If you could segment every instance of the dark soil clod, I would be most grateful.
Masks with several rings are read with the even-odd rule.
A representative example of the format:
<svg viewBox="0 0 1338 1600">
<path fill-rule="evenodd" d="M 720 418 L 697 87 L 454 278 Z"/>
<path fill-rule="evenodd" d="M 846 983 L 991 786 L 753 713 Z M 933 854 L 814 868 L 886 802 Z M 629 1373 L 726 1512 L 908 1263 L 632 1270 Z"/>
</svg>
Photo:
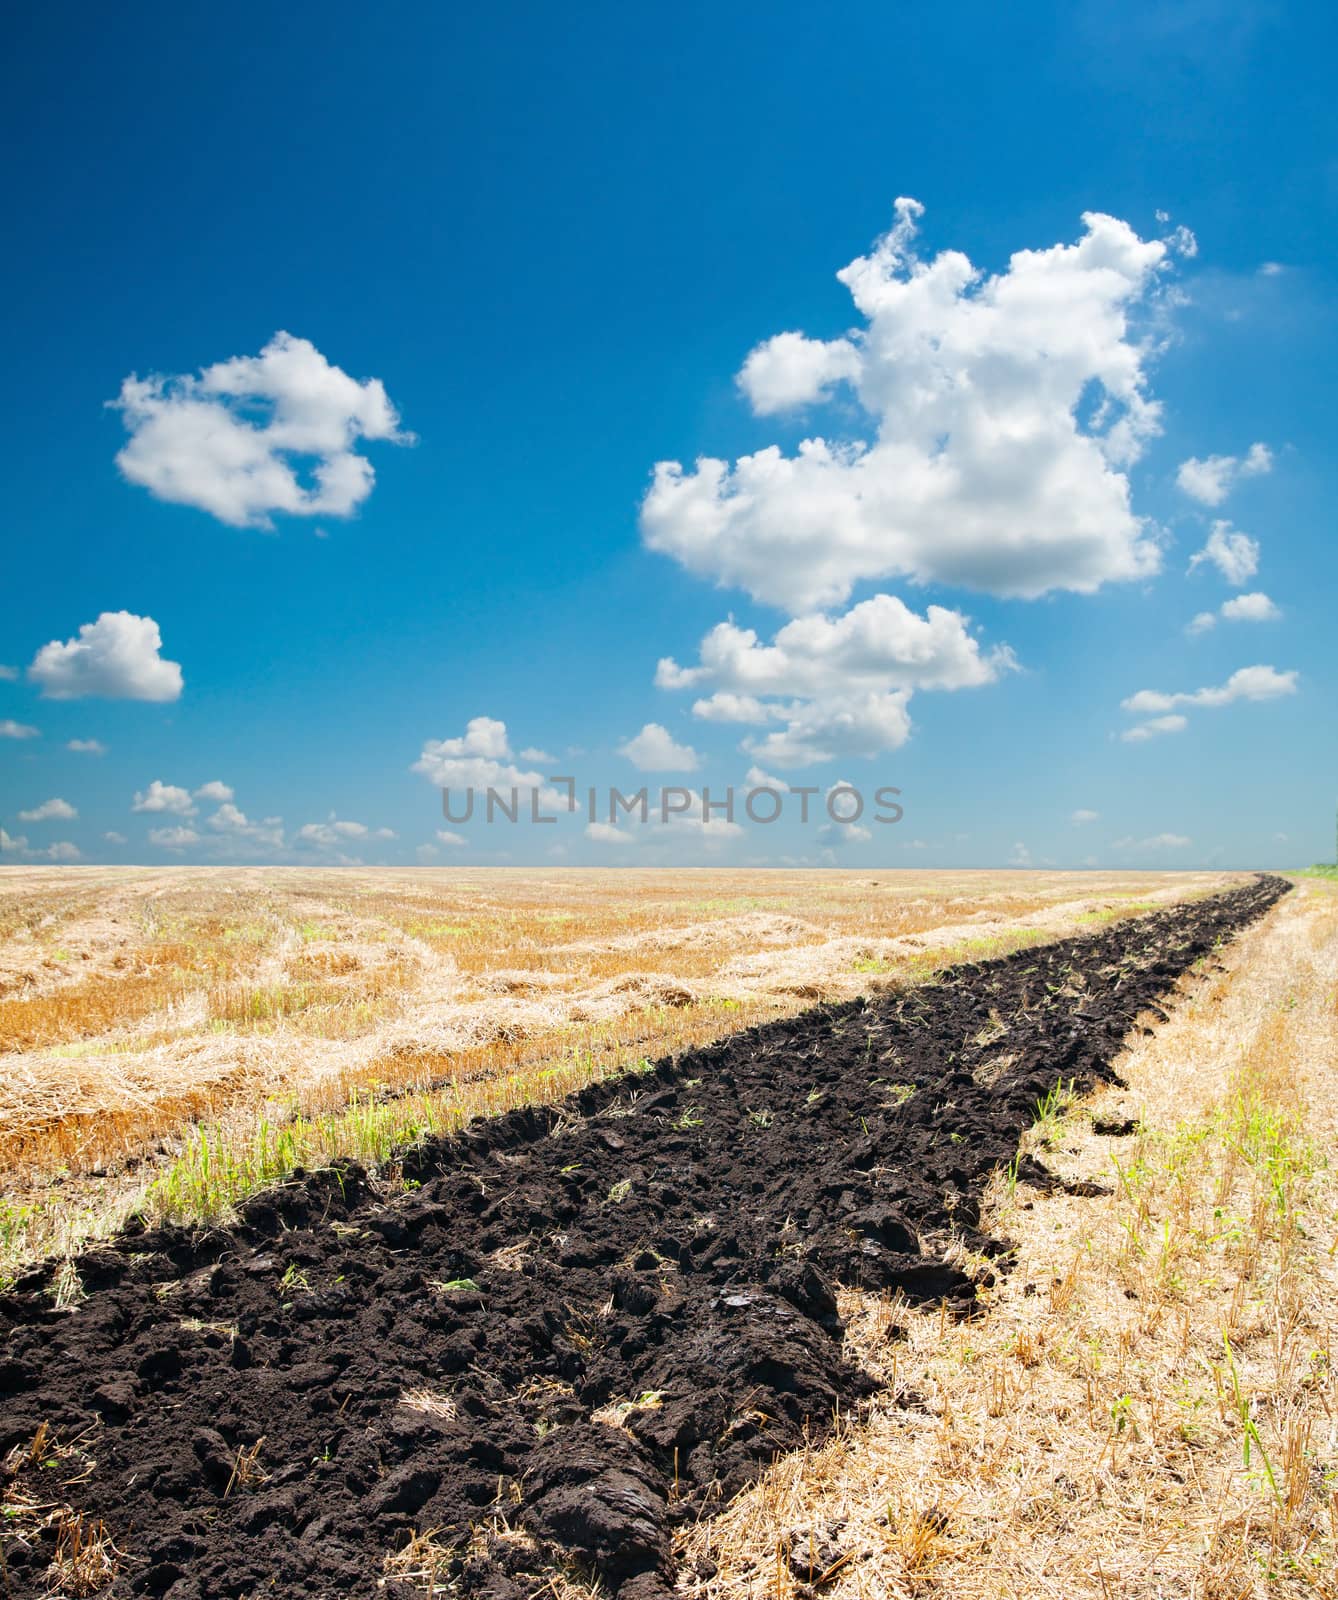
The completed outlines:
<svg viewBox="0 0 1338 1600">
<path fill-rule="evenodd" d="M 120 1554 L 114 1597 L 369 1596 L 418 1593 L 404 1577 L 383 1578 L 385 1557 L 428 1529 L 443 1550 L 436 1581 L 493 1600 L 532 1595 L 557 1565 L 591 1574 L 621 1600 L 666 1600 L 673 1586 L 673 1528 L 724 1503 L 779 1453 L 818 1439 L 871 1392 L 870 1378 L 843 1359 L 834 1285 L 859 1283 L 969 1312 L 977 1286 L 940 1253 L 953 1236 L 992 1261 L 1004 1247 L 978 1229 L 982 1191 L 1058 1081 L 1080 1092 L 1114 1078 L 1111 1062 L 1139 1014 L 1288 890 L 1284 880 L 1267 877 L 1212 899 L 1170 908 L 1091 936 L 948 972 L 939 983 L 871 1002 L 820 1008 L 581 1093 L 555 1109 L 528 1109 L 406 1153 L 404 1175 L 421 1187 L 387 1205 L 355 1166 L 311 1175 L 250 1202 L 231 1232 L 139 1228 L 77 1262 L 88 1295 L 70 1312 L 53 1308 L 49 1265 L 0 1298 L 0 1454 L 29 1443 L 41 1425 L 94 1461 L 21 1457 L 5 1487 L 102 1521 Z M 47 1594 L 57 1532 L 6 1518 L 7 1585 L 15 1598 Z M 795 1576 L 817 1583 L 840 1551 L 815 1539 L 789 1556 Z M 1008 1063 L 990 1043 L 999 1017 L 1008 1023 Z M 304 1287 L 280 1287 L 294 1265 Z"/>
</svg>

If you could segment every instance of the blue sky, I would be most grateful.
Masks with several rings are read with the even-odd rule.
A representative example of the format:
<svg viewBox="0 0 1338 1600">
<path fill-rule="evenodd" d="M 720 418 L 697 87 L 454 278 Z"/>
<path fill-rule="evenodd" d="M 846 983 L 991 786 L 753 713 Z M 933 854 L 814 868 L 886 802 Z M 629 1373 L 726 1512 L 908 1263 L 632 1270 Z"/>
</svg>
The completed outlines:
<svg viewBox="0 0 1338 1600">
<path fill-rule="evenodd" d="M 1331 392 L 1337 342 L 1333 270 L 1337 177 L 1328 7 L 1197 3 L 1147 6 L 629 6 L 94 8 L 17 17 L 1 103 L 15 244 L 8 253 L 8 578 L 0 598 L 0 837 L 5 862 L 835 863 L 851 865 L 1295 865 L 1332 855 L 1335 772 Z M 900 787 L 906 815 L 894 826 L 690 826 L 446 826 L 434 782 L 571 774 L 582 786 L 746 788 L 750 772 L 790 785 Z"/>
</svg>

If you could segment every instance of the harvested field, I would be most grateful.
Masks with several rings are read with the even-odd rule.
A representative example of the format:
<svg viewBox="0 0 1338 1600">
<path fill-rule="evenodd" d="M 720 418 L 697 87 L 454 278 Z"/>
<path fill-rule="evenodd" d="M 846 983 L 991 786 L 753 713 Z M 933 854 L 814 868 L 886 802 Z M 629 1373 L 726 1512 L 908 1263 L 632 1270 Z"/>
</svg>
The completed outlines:
<svg viewBox="0 0 1338 1600">
<path fill-rule="evenodd" d="M 704 1044 L 755 1023 L 927 977 L 946 963 L 994 955 L 1224 887 L 1230 874 L 982 872 L 682 872 L 360 871 L 2 868 L 0 882 L 0 1277 L 28 1258 L 78 1248 L 138 1207 L 163 1220 L 226 1219 L 234 1202 L 298 1164 L 314 1167 L 341 1155 L 376 1164 L 400 1142 L 533 1102 L 552 1101 L 621 1066 Z"/>
<path fill-rule="evenodd" d="M 1289 886 L 1266 879 L 985 964 L 955 967 L 936 983 L 812 1010 L 585 1089 L 557 1106 L 520 1110 L 404 1155 L 411 1193 L 387 1203 L 355 1165 L 319 1173 L 247 1201 L 233 1229 L 140 1228 L 67 1267 L 55 1262 L 25 1275 L 2 1301 L 7 1584 L 15 1595 L 441 1594 L 529 1597 L 593 1579 L 625 1600 L 656 1600 L 677 1582 L 710 1584 L 715 1567 L 700 1548 L 681 1570 L 674 1551 L 784 1451 L 820 1449 L 841 1417 L 857 1416 L 881 1385 L 843 1346 L 837 1284 L 968 1314 L 1005 1264 L 1005 1240 L 980 1227 L 987 1184 L 1014 1159 L 1039 1106 L 1109 1081 L 1124 1038 L 1191 970 L 1210 971 L 1220 946 L 1271 908 Z M 832 1578 L 849 1561 L 810 1547 L 778 1553 L 777 1593 Z M 1036 1157 L 1012 1176 L 1051 1183 Z M 1094 1187 L 1055 1179 L 1074 1197 Z"/>
</svg>

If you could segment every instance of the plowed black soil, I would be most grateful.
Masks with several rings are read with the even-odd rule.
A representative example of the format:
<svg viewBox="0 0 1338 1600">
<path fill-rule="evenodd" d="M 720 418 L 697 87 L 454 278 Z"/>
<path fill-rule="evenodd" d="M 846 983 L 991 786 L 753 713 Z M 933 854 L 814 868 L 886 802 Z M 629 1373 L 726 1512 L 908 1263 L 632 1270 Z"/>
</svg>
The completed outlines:
<svg viewBox="0 0 1338 1600">
<path fill-rule="evenodd" d="M 50 1444 L 8 1476 L 9 1502 L 64 1503 L 104 1521 L 121 1555 L 112 1595 L 352 1597 L 423 1592 L 382 1576 L 384 1558 L 419 1529 L 458 1549 L 448 1574 L 463 1595 L 532 1596 L 554 1563 L 575 1563 L 624 1600 L 662 1598 L 673 1581 L 672 1525 L 729 1497 L 775 1455 L 827 1430 L 835 1410 L 857 1408 L 870 1382 L 843 1360 L 833 1282 L 872 1284 L 966 1311 L 976 1286 L 943 1258 L 953 1234 L 988 1258 L 1004 1247 L 976 1231 L 981 1190 L 1057 1080 L 1106 1081 L 1124 1033 L 1180 976 L 1287 891 L 1281 879 L 1262 879 L 1216 898 L 1116 925 L 1104 933 L 949 972 L 942 982 L 871 1003 L 819 1009 L 579 1094 L 558 1108 L 520 1112 L 407 1154 L 403 1170 L 420 1188 L 384 1204 L 355 1167 L 312 1175 L 249 1203 L 240 1227 L 199 1237 L 173 1230 L 131 1233 L 78 1263 L 87 1295 L 72 1311 L 54 1309 L 41 1271 L 0 1301 L 0 1452 L 27 1443 L 45 1421 Z M 46 1594 L 57 1534 L 26 1513 L 9 1517 L 8 1586 L 14 1597 Z M 236 1472 L 238 1456 L 261 1440 L 255 1473 Z M 622 1428 L 591 1414 L 621 1406 Z M 531 1538 L 496 1538 L 503 1521 Z"/>
</svg>

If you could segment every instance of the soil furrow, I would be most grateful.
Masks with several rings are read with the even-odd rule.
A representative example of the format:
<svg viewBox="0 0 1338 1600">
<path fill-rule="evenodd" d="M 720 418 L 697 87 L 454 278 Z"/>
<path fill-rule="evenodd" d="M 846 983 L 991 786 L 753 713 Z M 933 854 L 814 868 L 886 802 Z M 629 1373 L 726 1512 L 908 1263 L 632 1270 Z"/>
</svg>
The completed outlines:
<svg viewBox="0 0 1338 1600">
<path fill-rule="evenodd" d="M 384 1558 L 426 1529 L 444 1551 L 436 1582 L 493 1600 L 533 1595 L 555 1564 L 574 1564 L 624 1600 L 663 1600 L 673 1583 L 673 1527 L 724 1502 L 778 1453 L 822 1435 L 870 1392 L 867 1376 L 844 1361 L 833 1284 L 855 1282 L 969 1310 L 977 1284 L 947 1257 L 999 1262 L 1007 1245 L 978 1232 L 981 1191 L 1057 1081 L 1082 1090 L 1109 1078 L 1124 1034 L 1193 966 L 1287 892 L 1284 880 L 1264 878 L 1231 892 L 993 963 L 954 969 L 940 982 L 875 1001 L 818 1009 L 582 1092 L 560 1106 L 519 1112 L 405 1155 L 412 1192 L 386 1205 L 356 1167 L 311 1175 L 250 1202 L 238 1228 L 198 1238 L 180 1230 L 134 1231 L 77 1263 L 86 1294 L 70 1311 L 53 1307 L 48 1266 L 0 1299 L 0 1452 L 11 1451 L 6 1478 L 6 1581 L 14 1597 L 51 1593 L 78 1514 L 111 1536 L 114 1596 L 407 1595 L 427 1589 L 383 1572 Z"/>
</svg>

